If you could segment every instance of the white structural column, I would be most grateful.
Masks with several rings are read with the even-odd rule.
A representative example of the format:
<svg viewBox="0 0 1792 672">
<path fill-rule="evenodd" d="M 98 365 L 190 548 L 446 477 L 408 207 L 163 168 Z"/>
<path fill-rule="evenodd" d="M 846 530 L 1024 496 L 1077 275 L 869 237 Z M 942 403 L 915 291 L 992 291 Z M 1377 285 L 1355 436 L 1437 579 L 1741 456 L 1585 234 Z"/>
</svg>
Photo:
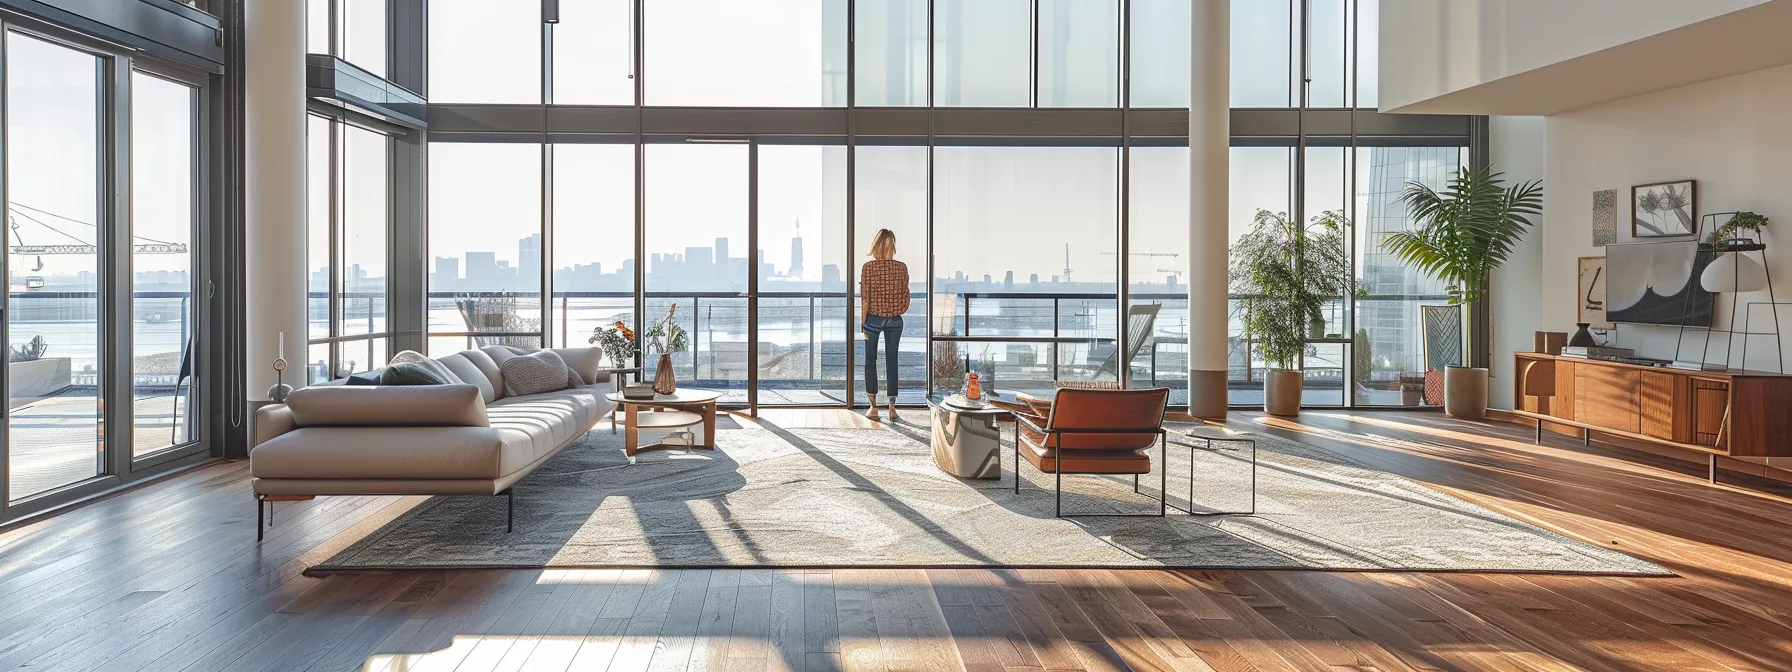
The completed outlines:
<svg viewBox="0 0 1792 672">
<path fill-rule="evenodd" d="M 284 333 L 284 355 L 290 364 L 283 380 L 296 388 L 304 386 L 307 332 L 305 255 L 306 189 L 306 126 L 304 72 L 306 0 L 252 0 L 245 4 L 245 236 L 247 397 L 252 407 L 267 399 L 267 391 L 277 380 L 271 366 Z"/>
<path fill-rule="evenodd" d="M 1229 160 L 1229 76 L 1230 0 L 1193 0 L 1191 40 L 1191 76 L 1189 126 L 1190 167 L 1189 344 L 1189 414 L 1204 418 L 1225 418 L 1228 402 L 1227 371 L 1228 304 L 1227 297 Z"/>
</svg>

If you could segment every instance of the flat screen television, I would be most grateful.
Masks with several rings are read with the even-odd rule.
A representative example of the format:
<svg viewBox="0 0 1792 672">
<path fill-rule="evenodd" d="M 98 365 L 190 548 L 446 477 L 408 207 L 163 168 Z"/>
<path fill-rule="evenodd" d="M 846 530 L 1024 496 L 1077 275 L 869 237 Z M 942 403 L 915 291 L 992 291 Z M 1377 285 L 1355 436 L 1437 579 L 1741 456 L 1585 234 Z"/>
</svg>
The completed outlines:
<svg viewBox="0 0 1792 672">
<path fill-rule="evenodd" d="M 1606 245 L 1606 314 L 1610 322 L 1710 328 L 1714 320 L 1715 296 L 1700 285 L 1700 276 L 1716 255 L 1696 240 Z"/>
</svg>

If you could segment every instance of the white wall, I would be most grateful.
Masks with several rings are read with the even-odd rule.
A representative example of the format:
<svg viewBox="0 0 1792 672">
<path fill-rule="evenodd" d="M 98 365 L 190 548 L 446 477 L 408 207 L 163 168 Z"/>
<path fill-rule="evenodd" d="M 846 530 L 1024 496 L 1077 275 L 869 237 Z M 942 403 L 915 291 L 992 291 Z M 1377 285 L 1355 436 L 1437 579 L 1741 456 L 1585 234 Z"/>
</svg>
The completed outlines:
<svg viewBox="0 0 1792 672">
<path fill-rule="evenodd" d="M 1792 158 L 1792 65 L 1659 92 L 1543 118 L 1547 149 L 1541 287 L 1538 297 L 1542 329 L 1572 330 L 1576 314 L 1577 257 L 1602 255 L 1590 242 L 1591 194 L 1597 190 L 1618 189 L 1619 242 L 1629 241 L 1629 188 L 1633 185 L 1689 178 L 1697 180 L 1697 207 L 1700 213 L 1747 210 L 1772 218 L 1764 239 L 1778 299 L 1792 302 Z M 1615 344 L 1635 348 L 1645 356 L 1673 357 L 1677 328 L 1619 325 Z M 1749 346 L 1747 368 L 1777 370 L 1771 339 L 1756 339 Z M 1729 297 L 1720 294 L 1716 325 L 1729 325 Z M 1741 302 L 1768 300 L 1766 291 L 1741 295 Z M 1495 394 L 1511 398 L 1510 378 L 1495 387 Z M 1711 352 L 1720 361 L 1724 352 L 1721 338 Z M 1512 343 L 1504 343 L 1499 356 L 1509 361 Z M 1688 346 L 1698 346 L 1701 339 L 1688 337 Z M 1756 329 L 1769 326 L 1769 321 L 1759 320 Z M 1789 308 L 1781 317 L 1792 318 Z M 1792 319 L 1785 326 L 1792 333 Z"/>
<path fill-rule="evenodd" d="M 1773 0 L 1380 0 L 1380 102 L 1382 109 L 1393 109 L 1599 51 Z"/>
<path fill-rule="evenodd" d="M 1491 369 L 1493 392 L 1489 397 L 1492 408 L 1511 410 L 1513 397 L 1511 390 L 1513 352 L 1531 350 L 1534 331 L 1543 329 L 1542 312 L 1537 297 L 1542 293 L 1544 228 L 1548 226 L 1547 218 L 1535 218 L 1533 230 L 1520 243 L 1502 266 L 1493 273 L 1490 297 L 1492 318 Z M 1544 117 L 1492 117 L 1490 121 L 1490 159 L 1495 170 L 1503 173 L 1508 185 L 1543 179 L 1546 199 L 1551 192 L 1551 185 L 1547 177 L 1547 158 Z"/>
</svg>

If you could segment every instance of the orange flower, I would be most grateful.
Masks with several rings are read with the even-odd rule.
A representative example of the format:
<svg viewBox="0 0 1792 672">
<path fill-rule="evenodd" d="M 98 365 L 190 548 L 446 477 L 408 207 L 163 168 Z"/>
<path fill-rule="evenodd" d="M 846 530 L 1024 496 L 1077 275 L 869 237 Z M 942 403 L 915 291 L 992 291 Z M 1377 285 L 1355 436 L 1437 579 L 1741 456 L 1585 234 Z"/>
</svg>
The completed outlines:
<svg viewBox="0 0 1792 672">
<path fill-rule="evenodd" d="M 635 339 L 635 335 L 633 331 L 628 328 L 622 321 L 619 320 L 614 322 L 615 328 L 623 335 L 625 339 L 632 341 Z"/>
</svg>

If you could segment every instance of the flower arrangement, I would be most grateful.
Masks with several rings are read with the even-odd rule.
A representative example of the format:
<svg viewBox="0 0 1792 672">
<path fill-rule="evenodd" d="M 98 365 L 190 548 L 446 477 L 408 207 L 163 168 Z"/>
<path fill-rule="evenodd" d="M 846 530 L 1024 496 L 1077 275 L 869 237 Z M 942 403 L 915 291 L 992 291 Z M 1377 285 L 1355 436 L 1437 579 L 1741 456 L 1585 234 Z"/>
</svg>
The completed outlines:
<svg viewBox="0 0 1792 672">
<path fill-rule="evenodd" d="M 609 327 L 597 327 L 587 343 L 597 344 L 616 367 L 620 368 L 629 366 L 636 353 L 636 334 L 618 319 Z"/>
<path fill-rule="evenodd" d="M 688 333 L 675 320 L 677 304 L 673 303 L 669 308 L 664 318 L 651 325 L 642 335 L 647 339 L 649 351 L 655 354 L 664 354 L 686 351 L 689 346 Z"/>
</svg>

